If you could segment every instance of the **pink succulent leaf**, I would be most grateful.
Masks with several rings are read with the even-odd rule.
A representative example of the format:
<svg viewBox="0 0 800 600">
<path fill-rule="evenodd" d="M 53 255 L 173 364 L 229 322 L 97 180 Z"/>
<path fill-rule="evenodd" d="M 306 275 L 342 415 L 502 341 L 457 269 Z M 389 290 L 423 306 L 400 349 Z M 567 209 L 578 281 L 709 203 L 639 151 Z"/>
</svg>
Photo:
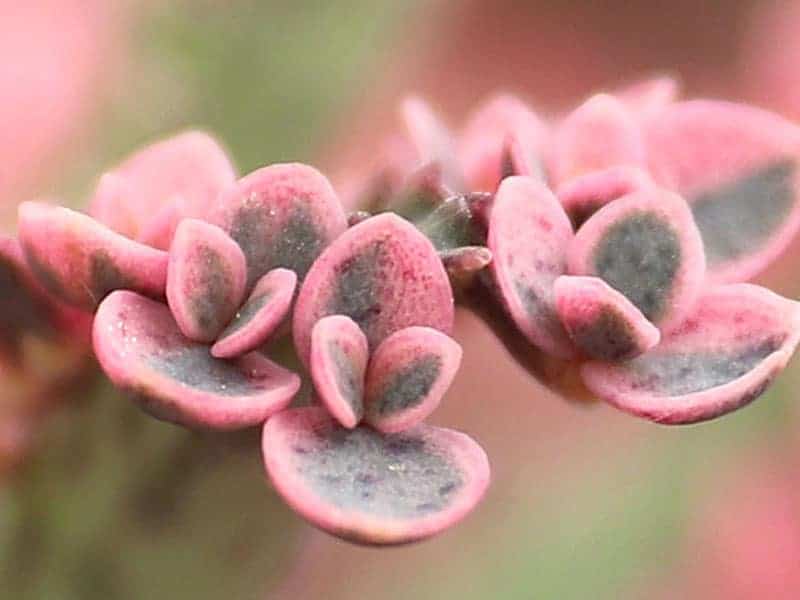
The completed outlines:
<svg viewBox="0 0 800 600">
<path fill-rule="evenodd" d="M 204 218 L 222 190 L 231 185 L 236 180 L 236 172 L 226 152 L 215 139 L 202 131 L 188 131 L 150 145 L 131 156 L 111 172 L 112 179 L 102 178 L 89 210 L 90 214 L 122 235 L 140 240 L 142 235 L 148 235 L 148 242 L 160 249 L 167 249 L 171 241 L 171 235 L 179 220 L 186 217 Z M 180 214 L 175 214 L 173 224 L 162 228 L 164 235 L 154 236 L 149 225 L 155 215 L 159 215 L 164 206 L 177 197 L 183 198 Z"/>
<path fill-rule="evenodd" d="M 494 291 L 507 313 L 528 341 L 548 353 L 560 358 L 568 359 L 576 357 L 575 349 L 561 323 L 555 310 L 552 285 L 557 278 L 566 273 L 567 249 L 573 237 L 572 229 L 568 218 L 554 195 L 538 180 L 528 177 L 509 177 L 501 183 L 490 211 L 487 245 L 493 256 L 489 269 Z"/>
<path fill-rule="evenodd" d="M 454 140 L 452 134 L 435 113 L 429 104 L 420 98 L 416 97 L 409 97 L 402 102 L 401 113 L 406 129 L 417 159 L 417 165 L 437 164 L 441 166 L 443 181 L 449 189 L 460 190 L 464 188 L 462 177 L 457 160 Z"/>
<path fill-rule="evenodd" d="M 678 80 L 669 76 L 659 76 L 634 83 L 617 91 L 614 95 L 635 115 L 642 121 L 647 121 L 659 115 L 662 111 L 675 102 L 679 95 L 681 86 Z"/>
<path fill-rule="evenodd" d="M 504 94 L 492 97 L 474 112 L 465 127 L 459 141 L 459 156 L 468 188 L 475 191 L 495 192 L 503 178 L 510 175 L 521 175 L 541 177 L 543 173 L 542 162 L 543 150 L 548 134 L 546 125 L 525 103 L 513 96 Z"/>
<path fill-rule="evenodd" d="M 734 284 L 715 288 L 701 296 L 692 312 L 680 326 L 662 337 L 661 343 L 653 350 L 629 362 L 623 363 L 590 362 L 583 365 L 582 374 L 585 383 L 598 397 L 623 410 L 654 421 L 670 424 L 690 423 L 714 418 L 742 407 L 762 394 L 788 362 L 800 339 L 800 305 L 760 287 L 748 284 Z"/>
<path fill-rule="evenodd" d="M 115 232 L 88 216 L 62 207 L 36 202 L 26 202 L 19 206 L 19 239 L 29 266 L 41 284 L 57 299 L 88 311 L 93 311 L 109 292 L 119 289 L 129 289 L 154 298 L 161 298 L 165 294 L 168 260 L 168 253 L 134 241 Z"/>
<path fill-rule="evenodd" d="M 570 247 L 569 258 L 569 273 L 573 275 L 589 275 L 598 277 L 623 294 L 653 323 L 663 331 L 680 322 L 694 304 L 704 280 L 705 264 L 702 241 L 687 203 L 678 195 L 656 188 L 628 195 L 602 208 L 589 219 L 577 233 Z"/>
<path fill-rule="evenodd" d="M 259 348 L 273 335 L 289 314 L 297 283 L 297 274 L 290 270 L 279 268 L 270 271 L 259 280 L 245 303 L 237 312 L 211 348 L 211 354 L 218 358 L 233 358 Z"/>
<path fill-rule="evenodd" d="M 632 112 L 620 101 L 611 95 L 600 94 L 592 97 L 566 117 L 555 131 L 550 168 L 553 179 L 559 186 L 572 179 L 590 172 L 623 165 L 636 166 L 642 165 L 645 160 L 645 147 L 641 128 Z"/>
<path fill-rule="evenodd" d="M 364 332 L 372 349 L 394 332 L 413 325 L 429 326 L 449 334 L 452 330 L 454 319 L 454 305 L 453 294 L 447 275 L 432 243 L 409 222 L 391 213 L 385 213 L 371 218 L 349 229 L 332 243 L 314 263 L 301 287 L 295 307 L 293 323 L 294 342 L 299 357 L 308 366 L 311 331 L 316 322 L 325 316 L 340 314 L 352 318 Z"/>
<path fill-rule="evenodd" d="M 304 277 L 311 265 L 324 248 L 347 228 L 347 218 L 336 194 L 327 178 L 314 168 L 299 163 L 269 165 L 250 173 L 224 192 L 211 218 L 212 222 L 222 227 L 241 247 L 247 259 L 249 290 L 268 271 L 280 267 L 295 271 L 300 279 Z"/>
<path fill-rule="evenodd" d="M 270 415 L 287 407 L 300 387 L 299 377 L 269 360 L 260 353 L 247 354 L 233 361 L 220 360 L 211 356 L 208 346 L 192 342 L 182 335 L 167 306 L 129 291 L 117 291 L 108 296 L 99 307 L 94 323 L 93 338 L 95 353 L 103 370 L 116 385 L 130 393 L 143 409 L 157 418 L 191 427 L 227 430 L 243 428 L 263 423 Z"/>
<path fill-rule="evenodd" d="M 692 101 L 673 104 L 649 125 L 647 136 L 651 170 L 656 180 L 687 197 L 704 241 L 710 280 L 717 282 L 744 281 L 755 276 L 784 250 L 800 225 L 800 190 L 797 173 L 798 155 L 800 151 L 800 128 L 776 115 L 748 106 L 712 101 Z"/>
<path fill-rule="evenodd" d="M 648 173 L 638 167 L 626 166 L 617 166 L 602 170 L 591 172 L 568 181 L 558 188 L 557 196 L 577 231 L 597 210 L 619 198 L 633 192 L 653 187 L 654 183 Z"/>
<path fill-rule="evenodd" d="M 192 219 L 183 219 L 178 226 L 170 249 L 166 291 L 167 300 L 175 321 L 183 334 L 191 341 L 209 343 L 215 340 L 233 318 L 244 299 L 247 273 L 245 257 L 238 245 L 220 228 L 203 221 Z"/>
<path fill-rule="evenodd" d="M 289 505 L 314 525 L 338 537 L 361 544 L 378 545 L 400 544 L 421 540 L 437 534 L 460 521 L 475 508 L 485 493 L 490 477 L 488 459 L 480 446 L 463 433 L 436 427 L 421 425 L 400 434 L 386 435 L 364 426 L 350 430 L 340 427 L 322 408 L 302 408 L 285 411 L 271 418 L 265 425 L 263 435 L 263 453 L 266 470 L 273 484 Z"/>
<path fill-rule="evenodd" d="M 420 423 L 435 410 L 450 386 L 460 366 L 462 351 L 459 344 L 443 333 L 427 327 L 410 327 L 393 333 L 377 347 L 370 360 L 366 378 L 365 407 L 365 422 L 383 433 L 395 433 L 406 430 Z"/>
<path fill-rule="evenodd" d="M 660 332 L 626 297 L 612 288 L 602 280 L 595 277 L 561 276 L 554 283 L 555 303 L 559 316 L 573 342 L 585 357 L 598 360 L 613 361 L 628 360 L 640 355 L 657 345 L 660 339 Z"/>
<path fill-rule="evenodd" d="M 365 335 L 353 320 L 343 315 L 332 315 L 319 320 L 312 330 L 311 343 L 310 371 L 316 393 L 322 403 L 342 426 L 352 430 L 362 419 L 364 406 L 364 385 L 369 355 L 368 343 Z"/>
</svg>

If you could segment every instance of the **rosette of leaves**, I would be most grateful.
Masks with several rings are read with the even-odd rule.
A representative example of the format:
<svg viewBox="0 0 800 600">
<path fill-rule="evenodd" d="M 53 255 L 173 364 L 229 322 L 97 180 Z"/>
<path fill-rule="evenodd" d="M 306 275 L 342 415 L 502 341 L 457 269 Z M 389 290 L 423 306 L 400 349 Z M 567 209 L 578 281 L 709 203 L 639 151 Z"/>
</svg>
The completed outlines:
<svg viewBox="0 0 800 600">
<path fill-rule="evenodd" d="M 238 179 L 224 150 L 207 134 L 189 132 L 149 146 L 101 178 L 87 214 L 44 203 L 28 202 L 19 209 L 19 243 L 32 273 L 50 294 L 91 315 L 93 350 L 106 376 L 154 417 L 192 428 L 230 430 L 263 425 L 263 459 L 276 490 L 307 520 L 341 537 L 367 544 L 397 544 L 428 537 L 457 522 L 476 506 L 488 484 L 489 468 L 484 451 L 465 434 L 422 424 L 448 388 L 460 363 L 461 348 L 447 336 L 453 327 L 453 292 L 433 244 L 415 228 L 396 215 L 379 215 L 349 227 L 347 218 L 330 183 L 318 170 L 303 164 L 271 164 Z M 301 386 L 301 376 L 265 356 L 269 349 L 286 342 L 289 329 L 298 359 L 310 373 L 319 407 L 288 408 Z"/>
<path fill-rule="evenodd" d="M 786 365 L 800 340 L 800 304 L 748 282 L 784 252 L 800 224 L 799 184 L 800 128 L 778 116 L 750 106 L 707 100 L 677 101 L 675 82 L 659 78 L 612 94 L 598 94 L 564 117 L 546 122 L 511 95 L 493 98 L 471 116 L 461 135 L 454 138 L 424 103 L 415 99 L 403 107 L 408 133 L 406 158 L 387 167 L 399 172 L 421 168 L 439 174 L 437 184 L 445 188 L 426 209 L 413 211 L 407 216 L 447 254 L 454 247 L 485 247 L 487 260 L 459 299 L 487 319 L 514 357 L 536 376 L 566 396 L 599 398 L 623 410 L 662 423 L 679 424 L 706 420 L 739 408 L 761 395 Z M 401 187 L 383 194 L 386 207 L 404 197 Z M 492 194 L 474 202 L 476 192 Z"/>
</svg>

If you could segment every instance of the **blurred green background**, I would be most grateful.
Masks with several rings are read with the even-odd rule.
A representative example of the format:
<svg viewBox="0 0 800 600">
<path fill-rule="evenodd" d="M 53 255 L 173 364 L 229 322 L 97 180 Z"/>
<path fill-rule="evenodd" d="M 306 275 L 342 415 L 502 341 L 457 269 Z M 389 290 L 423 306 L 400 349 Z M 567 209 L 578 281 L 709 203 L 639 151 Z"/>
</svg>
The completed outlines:
<svg viewBox="0 0 800 600">
<path fill-rule="evenodd" d="M 640 422 L 602 406 L 574 406 L 548 395 L 509 363 L 480 324 L 462 314 L 458 333 L 468 355 L 462 376 L 436 420 L 468 431 L 488 449 L 496 481 L 481 508 L 456 530 L 418 546 L 387 550 L 355 548 L 312 530 L 281 503 L 264 480 L 256 431 L 228 436 L 193 433 L 144 417 L 99 376 L 46 421 L 35 454 L 0 490 L 0 598 L 63 600 L 170 598 L 480 599 L 491 598 L 650 598 L 675 584 L 693 555 L 690 530 L 715 483 L 755 451 L 779 461 L 796 446 L 795 365 L 761 401 L 727 418 L 695 427 L 668 429 Z M 302 160 L 345 172 L 376 147 L 404 90 L 423 90 L 455 121 L 474 100 L 499 84 L 520 90 L 552 111 L 587 94 L 595 85 L 612 85 L 652 71 L 672 70 L 684 75 L 689 91 L 749 97 L 752 91 L 718 57 L 739 44 L 752 2 L 728 10 L 712 1 L 675 40 L 653 41 L 652 57 L 623 62 L 636 48 L 618 39 L 639 19 L 653 30 L 664 22 L 649 2 L 639 4 L 620 22 L 590 19 L 597 11 L 572 2 L 557 10 L 543 3 L 339 1 L 327 2 L 207 1 L 120 3 L 112 52 L 91 95 L 89 119 L 60 143 L 18 195 L 56 193 L 72 205 L 81 205 L 101 172 L 147 141 L 196 125 L 214 132 L 229 148 L 242 173 L 275 161 Z M 588 66 L 571 48 L 577 41 L 617 55 Z M 677 2 L 671 10 L 690 18 L 693 3 Z M 579 61 L 568 73 L 554 57 L 563 46 L 563 62 Z M 502 43 L 506 38 L 525 40 L 515 52 Z M 487 57 L 486 64 L 467 64 L 476 55 Z"/>
</svg>

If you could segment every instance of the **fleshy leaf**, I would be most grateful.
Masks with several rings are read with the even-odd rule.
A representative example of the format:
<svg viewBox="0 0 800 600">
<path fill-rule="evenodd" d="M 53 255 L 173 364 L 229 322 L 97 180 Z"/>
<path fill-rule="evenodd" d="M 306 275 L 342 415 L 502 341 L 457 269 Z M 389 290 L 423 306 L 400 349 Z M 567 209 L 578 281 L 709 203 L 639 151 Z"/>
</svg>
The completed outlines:
<svg viewBox="0 0 800 600">
<path fill-rule="evenodd" d="M 187 217 L 203 218 L 215 201 L 220 192 L 235 181 L 236 173 L 224 149 L 208 134 L 198 131 L 189 131 L 150 145 L 130 157 L 101 179 L 89 210 L 90 214 L 122 235 L 150 244 L 159 249 L 167 249 L 180 219 Z M 173 210 L 171 218 L 165 221 L 164 207 L 180 200 L 180 210 Z M 155 215 L 160 219 L 158 229 L 150 225 Z"/>
<path fill-rule="evenodd" d="M 416 154 L 418 165 L 437 164 L 441 166 L 443 181 L 448 188 L 458 190 L 463 188 L 462 179 L 457 162 L 455 147 L 451 132 L 438 117 L 428 103 L 417 97 L 409 97 L 404 100 L 401 106 L 401 112 L 409 138 Z"/>
<path fill-rule="evenodd" d="M 683 199 L 675 194 L 656 188 L 628 195 L 604 207 L 589 219 L 578 232 L 570 248 L 569 274 L 597 276 L 622 293 L 642 312 L 647 319 L 664 331 L 681 320 L 692 307 L 702 285 L 705 272 L 705 264 L 702 241 L 687 204 Z"/>
<path fill-rule="evenodd" d="M 219 358 L 232 358 L 254 350 L 263 345 L 282 323 L 289 313 L 297 282 L 297 275 L 288 269 L 278 268 L 269 272 L 259 280 L 247 300 L 234 316 L 211 349 L 212 355 Z"/>
<path fill-rule="evenodd" d="M 489 269 L 496 293 L 507 313 L 529 342 L 554 356 L 567 359 L 575 357 L 575 350 L 555 311 L 552 286 L 555 279 L 566 272 L 567 248 L 573 236 L 571 225 L 561 206 L 551 192 L 537 180 L 527 177 L 509 177 L 501 183 L 490 211 L 487 245 L 493 256 Z"/>
<path fill-rule="evenodd" d="M 674 104 L 650 124 L 647 139 L 652 172 L 658 181 L 687 198 L 704 241 L 710 280 L 717 282 L 743 281 L 754 277 L 785 249 L 800 225 L 800 192 L 797 175 L 800 146 L 800 128 L 776 115 L 751 107 L 714 101 L 694 101 Z"/>
<path fill-rule="evenodd" d="M 495 192 L 500 183 L 506 176 L 517 175 L 541 177 L 542 169 L 541 158 L 547 134 L 547 128 L 540 118 L 520 100 L 510 95 L 499 95 L 491 98 L 474 112 L 463 130 L 459 145 L 459 155 L 468 189 L 475 191 Z"/>
<path fill-rule="evenodd" d="M 565 118 L 556 130 L 551 167 L 553 179 L 560 185 L 573 178 L 590 172 L 623 165 L 637 166 L 644 163 L 645 155 L 644 141 L 640 127 L 633 115 L 619 100 L 609 95 L 601 94 L 592 97 Z"/>
<path fill-rule="evenodd" d="M 169 306 L 181 332 L 192 341 L 209 343 L 215 340 L 234 316 L 244 297 L 246 280 L 246 268 L 245 257 L 238 245 L 218 227 L 195 219 L 184 219 L 177 228 L 170 250 L 166 293 Z"/>
<path fill-rule="evenodd" d="M 302 408 L 285 411 L 271 418 L 264 427 L 263 452 L 266 469 L 275 488 L 294 509 L 314 525 L 338 537 L 361 544 L 380 545 L 408 543 L 432 536 L 457 523 L 476 507 L 488 486 L 490 475 L 488 460 L 483 450 L 465 434 L 447 429 L 421 425 L 400 434 L 383 434 L 364 426 L 350 430 L 341 427 L 320 408 Z"/>
<path fill-rule="evenodd" d="M 327 315 L 343 314 L 352 318 L 364 332 L 372 349 L 393 332 L 415 325 L 428 326 L 450 334 L 455 316 L 453 294 L 443 266 L 431 242 L 407 221 L 388 212 L 371 218 L 349 229 L 324 251 L 311 268 L 301 288 L 294 311 L 293 332 L 297 355 L 308 365 L 311 330 L 316 322 Z"/>
<path fill-rule="evenodd" d="M 661 343 L 652 351 L 627 363 L 589 362 L 582 367 L 582 375 L 587 386 L 602 399 L 623 410 L 658 422 L 670 424 L 690 423 L 710 419 L 740 408 L 762 394 L 788 362 L 800 338 L 800 309 L 798 303 L 781 297 L 763 288 L 747 284 L 736 284 L 719 287 L 703 295 L 697 302 L 693 311 L 680 327 L 662 337 Z"/>
<path fill-rule="evenodd" d="M 92 312 L 109 292 L 119 289 L 129 289 L 151 297 L 162 298 L 165 292 L 168 260 L 167 253 L 133 241 L 115 232 L 88 216 L 62 207 L 28 201 L 19 206 L 19 240 L 30 268 L 41 284 L 57 299 Z"/>
<path fill-rule="evenodd" d="M 310 368 L 311 375 L 317 395 L 323 404 L 342 426 L 352 429 L 362 420 L 364 404 L 364 385 L 369 353 L 367 339 L 356 323 L 348 317 L 341 315 L 332 315 L 319 320 L 312 330 Z"/>
<path fill-rule="evenodd" d="M 263 422 L 272 414 L 286 407 L 301 386 L 299 377 L 269 360 L 260 353 L 250 353 L 230 362 L 211 357 L 208 346 L 192 342 L 182 335 L 167 306 L 128 291 L 117 291 L 108 296 L 99 307 L 94 323 L 93 336 L 95 353 L 104 371 L 117 386 L 130 393 L 143 409 L 157 418 L 187 426 L 229 430 L 252 426 Z"/>
<path fill-rule="evenodd" d="M 633 192 L 653 187 L 654 183 L 648 174 L 640 168 L 627 166 L 619 166 L 585 174 L 567 182 L 558 189 L 557 194 L 558 198 L 576 230 L 580 228 L 594 213 L 607 204 Z"/>
<path fill-rule="evenodd" d="M 365 421 L 379 431 L 386 433 L 396 433 L 410 428 L 421 422 L 436 409 L 452 382 L 460 366 L 462 351 L 458 343 L 439 331 L 425 327 L 411 327 L 399 331 L 386 338 L 377 348 L 371 357 L 366 379 L 365 408 Z"/>
<path fill-rule="evenodd" d="M 660 341 L 660 333 L 625 296 L 612 288 L 601 279 L 594 277 L 562 276 L 557 279 L 554 286 L 555 304 L 560 318 L 572 340 L 585 357 L 599 360 L 616 361 L 632 359 L 653 348 Z"/>
<path fill-rule="evenodd" d="M 257 170 L 245 176 L 223 194 L 210 220 L 222 227 L 239 245 L 247 258 L 249 290 L 268 271 L 280 267 L 292 270 L 302 279 L 316 258 L 324 248 L 347 228 L 347 218 L 335 192 L 326 177 L 312 167 L 297 163 L 271 165 Z"/>
</svg>

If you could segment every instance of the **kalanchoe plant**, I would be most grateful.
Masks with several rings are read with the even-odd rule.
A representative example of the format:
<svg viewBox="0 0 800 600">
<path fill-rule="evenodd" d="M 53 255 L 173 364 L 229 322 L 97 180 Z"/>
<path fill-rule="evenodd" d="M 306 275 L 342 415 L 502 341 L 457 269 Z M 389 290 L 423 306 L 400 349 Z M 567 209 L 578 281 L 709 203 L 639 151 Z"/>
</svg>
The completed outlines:
<svg viewBox="0 0 800 600">
<path fill-rule="evenodd" d="M 489 479 L 488 461 L 479 446 L 465 435 L 420 423 L 436 407 L 454 377 L 461 358 L 461 348 L 446 335 L 453 328 L 454 297 L 444 267 L 431 242 L 410 223 L 395 215 L 376 216 L 351 227 L 334 191 L 323 174 L 304 164 L 269 165 L 237 180 L 224 151 L 206 134 L 186 133 L 146 148 L 101 178 L 88 215 L 42 202 L 20 206 L 19 237 L 28 266 L 50 293 L 93 315 L 92 337 L 96 358 L 109 378 L 153 416 L 185 426 L 226 430 L 264 424 L 264 462 L 276 489 L 309 521 L 349 539 L 372 544 L 402 543 L 430 536 L 462 518 L 481 498 Z M 266 357 L 267 349 L 284 342 L 290 328 L 299 359 L 315 384 L 315 395 L 330 412 L 316 408 L 286 410 L 301 387 L 301 377 Z"/>
<path fill-rule="evenodd" d="M 800 219 L 796 173 L 800 130 L 776 116 L 748 107 L 708 101 L 677 102 L 675 84 L 664 78 L 592 98 L 566 117 L 546 122 L 515 97 L 498 95 L 477 111 L 456 140 L 423 101 L 413 98 L 402 105 L 409 136 L 393 146 L 392 160 L 372 178 L 367 201 L 348 217 L 326 177 L 302 164 L 272 164 L 238 179 L 224 151 L 206 134 L 187 133 L 149 147 L 101 178 L 89 215 L 33 202 L 20 207 L 19 239 L 29 270 L 50 294 L 92 314 L 94 352 L 107 375 L 154 416 L 190 427 L 233 429 L 263 424 L 263 463 L 276 490 L 307 520 L 341 537 L 366 544 L 401 544 L 436 534 L 473 510 L 489 483 L 489 465 L 483 450 L 466 435 L 424 424 L 454 380 L 462 348 L 451 338 L 457 301 L 485 317 L 518 361 L 562 394 L 597 397 L 631 413 L 666 423 L 691 423 L 732 411 L 760 395 L 789 360 L 800 338 L 800 305 L 743 281 L 754 276 L 785 248 Z M 302 378 L 265 355 L 291 341 L 314 407 L 290 408 Z"/>
<path fill-rule="evenodd" d="M 676 101 L 677 86 L 670 79 L 656 79 L 619 92 L 594 96 L 569 114 L 547 125 L 520 101 L 504 95 L 491 99 L 471 116 L 461 135 L 455 138 L 418 98 L 403 110 L 408 132 L 406 154 L 396 154 L 383 171 L 410 174 L 421 168 L 434 173 L 433 164 L 449 165 L 440 182 L 451 190 L 425 211 L 415 211 L 412 219 L 437 245 L 444 230 L 452 239 L 467 236 L 474 248 L 483 245 L 491 259 L 458 299 L 487 319 L 516 359 L 547 384 L 568 397 L 598 397 L 626 411 L 664 423 L 688 423 L 711 418 L 740 407 L 760 395 L 789 360 L 800 338 L 800 305 L 759 287 L 738 283 L 753 278 L 785 249 L 800 221 L 797 168 L 800 157 L 800 128 L 779 117 L 752 107 L 712 101 Z M 437 221 L 435 232 L 425 227 L 434 215 L 478 191 L 493 193 L 491 201 L 461 202 L 462 210 Z M 382 206 L 388 208 L 407 197 L 399 186 L 385 191 Z"/>
</svg>

